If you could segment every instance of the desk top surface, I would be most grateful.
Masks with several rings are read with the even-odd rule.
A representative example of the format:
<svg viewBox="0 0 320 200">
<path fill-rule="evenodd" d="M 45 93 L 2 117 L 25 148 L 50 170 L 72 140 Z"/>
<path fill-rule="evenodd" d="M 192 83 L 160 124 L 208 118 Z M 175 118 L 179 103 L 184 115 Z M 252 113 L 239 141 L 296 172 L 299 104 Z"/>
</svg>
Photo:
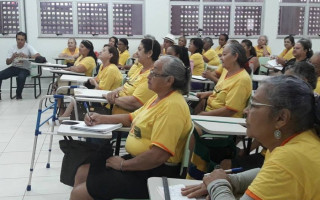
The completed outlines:
<svg viewBox="0 0 320 200">
<path fill-rule="evenodd" d="M 255 81 L 260 82 L 270 77 L 271 76 L 263 75 L 252 75 L 252 80 Z"/>
<path fill-rule="evenodd" d="M 195 121 L 200 121 L 217 122 L 217 123 L 222 122 L 226 123 L 235 124 L 246 125 L 245 119 L 243 118 L 226 117 L 209 116 L 195 115 L 191 115 L 192 120 Z"/>
<path fill-rule="evenodd" d="M 107 138 L 107 139 L 112 137 L 112 132 L 104 133 L 99 133 L 84 131 L 76 130 L 69 128 L 72 126 L 70 125 L 61 124 L 58 129 L 57 133 L 58 135 L 69 136 L 89 137 L 94 138 Z M 68 121 L 70 121 L 69 119 Z"/>
<path fill-rule="evenodd" d="M 193 122 L 208 133 L 210 134 L 225 135 L 233 135 L 246 136 L 246 128 L 238 124 L 223 123 L 215 122 L 199 121 L 195 121 Z"/>
<path fill-rule="evenodd" d="M 99 98 L 103 98 L 103 95 L 107 94 L 111 91 L 104 90 L 88 89 L 79 88 L 75 88 L 74 91 L 75 98 L 76 97 L 84 97 Z"/>
<path fill-rule="evenodd" d="M 39 63 L 31 62 L 32 65 L 36 65 L 49 67 L 60 68 L 67 68 L 67 65 L 60 64 L 48 63 L 50 62 L 44 63 Z"/>
<path fill-rule="evenodd" d="M 72 81 L 80 83 L 84 83 L 87 82 L 88 78 L 89 79 L 93 77 L 84 76 L 80 76 L 67 74 L 63 74 L 60 78 L 61 81 Z"/>
<path fill-rule="evenodd" d="M 52 73 L 63 74 L 68 74 L 81 76 L 85 76 L 85 73 L 81 73 L 70 71 L 65 70 L 61 69 L 57 69 L 49 67 L 42 67 L 42 69 L 48 71 Z"/>
<path fill-rule="evenodd" d="M 150 177 L 148 180 L 148 185 L 149 195 L 151 200 L 163 200 L 163 199 L 159 193 L 158 191 L 158 187 L 163 187 L 162 178 L 160 177 Z M 171 186 L 181 184 L 186 185 L 184 186 L 190 185 L 194 185 L 202 183 L 202 181 L 198 180 L 179 179 L 172 178 L 168 178 L 168 185 Z"/>
</svg>

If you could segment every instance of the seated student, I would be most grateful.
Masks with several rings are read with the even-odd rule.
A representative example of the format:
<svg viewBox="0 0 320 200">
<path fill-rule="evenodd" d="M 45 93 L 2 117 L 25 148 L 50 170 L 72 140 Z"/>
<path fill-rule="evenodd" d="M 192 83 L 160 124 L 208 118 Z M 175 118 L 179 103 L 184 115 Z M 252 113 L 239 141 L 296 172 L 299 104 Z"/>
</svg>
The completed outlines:
<svg viewBox="0 0 320 200">
<path fill-rule="evenodd" d="M 229 159 L 223 160 L 220 164 L 221 168 L 224 169 L 228 169 L 232 168 L 241 167 L 245 170 L 254 169 L 252 168 L 262 167 L 262 163 L 263 164 L 266 151 L 266 147 L 262 151 L 254 154 L 247 155 L 243 155 L 243 151 L 238 151 L 242 153 L 231 160 Z M 316 72 L 313 65 L 309 63 L 305 62 L 298 62 L 291 66 L 285 73 L 285 75 L 293 75 L 298 77 L 307 82 L 312 88 L 313 89 L 315 89 L 317 82 L 317 77 Z M 251 151 L 258 147 L 261 144 L 255 140 L 254 140 L 251 147 Z"/>
<path fill-rule="evenodd" d="M 281 72 L 283 73 L 286 71 L 286 67 L 292 65 L 297 62 L 305 62 L 309 60 L 312 56 L 313 55 L 312 44 L 310 40 L 308 39 L 302 38 L 296 43 L 293 49 L 293 54 L 294 58 L 285 63 Z"/>
<path fill-rule="evenodd" d="M 170 46 L 167 50 L 167 55 L 170 55 L 180 58 L 180 59 L 184 64 L 187 68 L 188 67 L 190 66 L 190 62 L 187 48 L 181 46 L 175 45 Z"/>
<path fill-rule="evenodd" d="M 218 82 L 212 92 L 201 92 L 196 94 L 199 99 L 199 103 L 195 110 L 195 114 L 210 116 L 235 117 L 239 118 L 243 116 L 243 109 L 245 108 L 252 91 L 252 82 L 250 77 L 244 68 L 244 66 L 247 60 L 244 48 L 239 43 L 230 43 L 225 46 L 221 59 L 222 61 L 223 70 Z M 211 160 L 218 165 L 223 159 L 229 158 L 234 156 L 235 146 L 234 137 L 229 137 L 226 139 L 221 139 L 217 140 L 209 146 L 205 144 L 195 135 L 190 142 L 190 148 L 192 151 L 195 143 L 195 150 L 192 156 L 190 165 L 189 165 L 187 178 L 202 179 L 203 175 L 211 169 L 215 165 L 208 165 L 206 161 L 205 162 L 206 156 L 210 154 Z M 202 130 L 197 127 L 195 127 L 200 136 L 202 134 Z"/>
<path fill-rule="evenodd" d="M 27 39 L 27 37 L 26 33 L 22 32 L 18 32 L 16 35 L 16 44 L 11 47 L 8 51 L 7 59 L 6 60 L 6 64 L 8 65 L 12 64 L 13 65 L 1 71 L 0 72 L 0 89 L 1 91 L 2 80 L 4 80 L 14 76 L 17 76 L 17 81 L 16 98 L 17 100 L 22 99 L 22 92 L 25 84 L 26 78 L 30 73 L 30 63 L 18 59 L 25 58 L 35 58 L 40 55 L 32 46 L 26 43 Z"/>
<path fill-rule="evenodd" d="M 80 55 L 75 62 L 73 66 L 66 68 L 65 70 L 81 73 L 85 73 L 86 76 L 92 76 L 92 74 L 93 70 L 96 65 L 96 56 L 94 52 L 94 48 L 92 43 L 88 40 L 82 40 L 79 47 L 79 55 Z"/>
<path fill-rule="evenodd" d="M 267 79 L 260 85 L 246 110 L 247 135 L 256 139 L 264 146 L 268 149 L 266 155 L 265 161 L 261 169 L 258 168 L 236 174 L 227 175 L 222 169 L 214 170 L 210 175 L 205 176 L 201 185 L 184 188 L 181 194 L 186 195 L 190 198 L 209 194 L 212 200 L 217 199 L 236 199 L 233 195 L 240 194 L 245 194 L 239 199 L 243 200 L 266 199 L 320 199 L 319 187 L 320 183 L 320 173 L 319 169 L 320 163 L 320 142 L 318 129 L 320 112 L 319 104 L 319 98 L 315 97 L 311 88 L 306 82 L 297 77 L 281 75 Z"/>
<path fill-rule="evenodd" d="M 75 45 L 77 45 L 75 38 L 69 38 L 68 41 L 68 47 L 63 50 L 59 55 L 59 58 L 64 58 L 68 60 L 65 60 L 65 64 L 68 66 L 72 66 L 74 64 L 75 60 L 79 55 L 79 48 Z"/>
<path fill-rule="evenodd" d="M 290 59 L 294 58 L 293 53 L 293 48 L 295 45 L 295 41 L 293 36 L 290 35 L 284 38 L 284 44 L 285 48 L 281 53 L 280 55 L 276 57 L 277 64 L 278 63 L 282 65 L 286 65 L 284 64 L 290 60 Z"/>
<path fill-rule="evenodd" d="M 251 41 L 244 39 L 246 40 L 242 40 L 241 44 L 245 50 L 246 52 L 247 61 L 245 65 L 245 68 L 250 75 L 252 71 L 253 74 L 259 74 L 259 67 L 260 65 L 258 60 L 256 56 L 257 56 L 256 53 L 255 48 L 253 46 Z M 251 68 L 252 66 L 252 70 Z"/>
<path fill-rule="evenodd" d="M 220 64 L 220 59 L 216 52 L 212 49 L 213 43 L 212 39 L 209 37 L 207 37 L 203 39 L 204 46 L 203 44 L 203 50 L 202 54 L 204 62 L 206 62 L 208 65 L 217 66 Z"/>
<path fill-rule="evenodd" d="M 154 94 L 154 92 L 148 89 L 148 82 L 147 77 L 154 65 L 154 63 L 158 58 L 160 54 L 160 47 L 159 43 L 155 40 L 147 39 L 143 39 L 140 44 L 138 48 L 138 52 L 137 57 L 138 57 L 138 61 L 143 66 L 141 70 L 135 70 L 133 76 L 132 74 L 130 78 L 123 86 L 116 89 L 104 96 L 108 101 L 109 103 L 114 105 L 112 110 L 112 114 L 119 114 L 128 113 L 134 111 L 144 105 Z"/>
<path fill-rule="evenodd" d="M 192 63 L 193 61 L 193 66 L 192 75 L 201 75 L 204 70 L 204 63 L 202 55 L 203 47 L 203 41 L 199 38 L 192 38 L 190 41 L 188 50 L 191 54 L 189 58 Z"/>
<path fill-rule="evenodd" d="M 106 45 L 102 50 L 99 55 L 99 59 L 103 62 L 102 63 L 99 69 L 97 76 L 89 79 L 89 83 L 96 89 L 101 90 L 106 90 L 110 91 L 115 89 L 121 86 L 122 82 L 122 75 L 117 66 L 119 57 L 119 54 L 117 49 L 108 45 Z M 68 117 L 70 116 L 74 106 L 72 102 L 68 105 L 68 106 L 66 110 L 60 117 Z"/>
<path fill-rule="evenodd" d="M 219 46 L 215 48 L 215 51 L 218 55 L 220 57 L 222 56 L 223 50 L 228 41 L 229 37 L 227 34 L 220 34 L 219 39 Z"/>
<path fill-rule="evenodd" d="M 89 164 L 80 166 L 75 177 L 75 184 L 70 199 L 74 200 L 128 198 L 149 198 L 147 184 L 147 179 L 153 176 L 179 177 L 180 164 L 183 156 L 183 152 L 191 127 L 191 119 L 188 107 L 182 95 L 187 94 L 189 90 L 190 80 L 190 68 L 186 68 L 182 62 L 178 58 L 171 56 L 162 56 L 155 62 L 154 67 L 148 76 L 148 88 L 156 93 L 145 105 L 133 113 L 118 115 L 105 115 L 91 114 L 92 121 L 86 116 L 85 121 L 88 126 L 99 124 L 108 123 L 121 123 L 125 126 L 132 126 L 126 141 L 126 150 L 129 154 L 121 157 L 117 156 L 110 157 L 106 159 L 102 157 L 97 159 Z"/>
<path fill-rule="evenodd" d="M 267 57 L 271 55 L 271 50 L 269 46 L 267 46 L 268 44 L 268 37 L 265 35 L 261 35 L 258 39 L 258 44 L 259 45 L 255 46 L 256 54 L 257 52 L 257 57 Z"/>
<path fill-rule="evenodd" d="M 175 39 L 174 35 L 170 34 L 167 34 L 163 39 L 164 41 L 162 47 L 163 48 L 162 51 L 162 55 L 166 55 L 167 53 L 167 51 L 168 47 L 169 47 L 175 44 Z"/>
<path fill-rule="evenodd" d="M 320 94 L 320 52 L 316 52 L 310 59 L 310 62 L 314 65 L 317 76 L 317 80 L 316 89 L 315 87 L 314 92 L 317 92 L 315 93 Z"/>
<path fill-rule="evenodd" d="M 113 36 L 109 38 L 109 45 L 114 47 L 117 48 L 118 48 L 118 38 L 114 36 Z"/>
<path fill-rule="evenodd" d="M 185 36 L 180 36 L 178 40 L 178 46 L 185 47 L 186 47 L 187 41 L 187 40 Z"/>
<path fill-rule="evenodd" d="M 128 44 L 128 40 L 125 38 L 120 38 L 118 43 L 119 57 L 119 61 L 118 65 L 120 68 L 125 65 L 127 60 L 130 58 L 130 54 L 128 50 L 129 48 Z"/>
</svg>

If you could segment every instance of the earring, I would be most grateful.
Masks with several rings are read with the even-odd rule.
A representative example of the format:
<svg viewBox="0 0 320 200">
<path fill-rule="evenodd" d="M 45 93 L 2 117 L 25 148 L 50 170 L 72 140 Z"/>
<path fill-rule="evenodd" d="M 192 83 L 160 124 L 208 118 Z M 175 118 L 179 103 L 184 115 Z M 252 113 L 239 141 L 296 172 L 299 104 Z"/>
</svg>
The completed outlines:
<svg viewBox="0 0 320 200">
<path fill-rule="evenodd" d="M 281 131 L 278 129 L 274 131 L 274 137 L 279 140 L 280 138 L 281 140 Z"/>
</svg>

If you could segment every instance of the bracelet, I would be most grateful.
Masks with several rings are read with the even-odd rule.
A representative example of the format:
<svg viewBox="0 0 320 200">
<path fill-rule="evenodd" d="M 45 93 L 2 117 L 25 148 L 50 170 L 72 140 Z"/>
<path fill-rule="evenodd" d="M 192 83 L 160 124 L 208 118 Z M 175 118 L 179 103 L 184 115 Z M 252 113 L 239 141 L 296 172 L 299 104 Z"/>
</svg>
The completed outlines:
<svg viewBox="0 0 320 200">
<path fill-rule="evenodd" d="M 122 160 L 120 164 L 120 171 L 124 171 L 122 170 L 123 164 L 125 160 Z"/>
</svg>

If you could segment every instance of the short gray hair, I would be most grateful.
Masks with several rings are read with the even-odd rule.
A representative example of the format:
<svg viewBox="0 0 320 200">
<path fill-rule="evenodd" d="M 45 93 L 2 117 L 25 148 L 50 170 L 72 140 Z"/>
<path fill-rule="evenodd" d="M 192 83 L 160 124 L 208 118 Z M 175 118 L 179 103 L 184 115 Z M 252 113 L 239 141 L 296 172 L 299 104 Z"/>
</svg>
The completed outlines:
<svg viewBox="0 0 320 200">
<path fill-rule="evenodd" d="M 162 70 L 164 74 L 175 77 L 174 78 L 174 82 L 172 86 L 172 89 L 177 90 L 183 95 L 188 94 L 190 86 L 191 72 L 190 67 L 188 66 L 186 67 L 180 59 L 174 56 L 168 55 L 165 56 L 161 56 L 158 61 L 162 63 Z"/>
<path fill-rule="evenodd" d="M 259 38 L 262 37 L 264 37 L 266 41 L 266 44 L 268 44 L 268 37 L 265 35 L 260 35 Z"/>
<path fill-rule="evenodd" d="M 269 78 L 262 82 L 262 85 L 260 86 L 265 88 L 264 92 L 267 100 L 274 107 L 271 107 L 271 117 L 275 115 L 282 109 L 287 109 L 291 112 L 291 116 L 290 123 L 293 127 L 291 127 L 295 133 L 301 132 L 309 129 L 314 127 L 314 124 L 316 120 L 315 115 L 316 110 L 315 99 L 313 91 L 308 83 L 299 78 L 295 76 L 289 75 L 282 75 Z"/>
</svg>

